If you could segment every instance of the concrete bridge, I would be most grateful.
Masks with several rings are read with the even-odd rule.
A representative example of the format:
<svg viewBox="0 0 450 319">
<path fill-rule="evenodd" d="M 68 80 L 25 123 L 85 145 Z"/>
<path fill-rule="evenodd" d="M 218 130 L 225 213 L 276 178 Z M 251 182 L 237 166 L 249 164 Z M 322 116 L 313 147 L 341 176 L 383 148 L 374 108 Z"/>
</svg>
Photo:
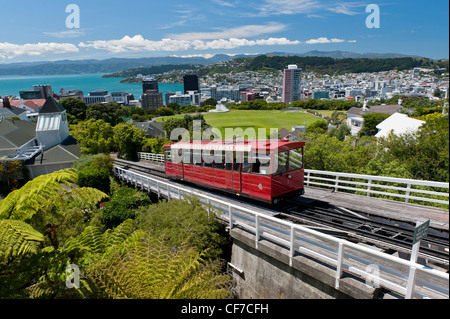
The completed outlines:
<svg viewBox="0 0 450 319">
<path fill-rule="evenodd" d="M 114 169 L 115 175 L 135 187 L 168 199 L 182 199 L 195 194 L 209 209 L 214 209 L 218 214 L 218 218 L 228 226 L 233 243 L 231 260 L 228 265 L 233 272 L 239 298 L 294 298 L 298 299 L 333 298 L 351 298 L 364 299 L 387 298 L 429 298 L 434 299 L 449 298 L 449 277 L 448 272 L 426 266 L 362 245 L 350 242 L 307 227 L 276 218 L 277 212 L 241 201 L 223 197 L 216 194 L 133 170 L 130 162 L 129 168 L 117 163 Z M 442 220 L 433 218 L 433 223 L 448 230 L 448 211 L 421 206 L 420 210 L 433 215 L 442 216 Z M 136 164 L 141 166 L 163 169 L 162 159 L 153 154 L 152 162 Z M 372 205 L 367 201 L 380 200 L 365 196 L 344 194 L 359 199 L 363 198 L 366 206 Z M 407 203 L 399 203 L 409 212 L 419 206 Z M 394 201 L 381 200 L 387 205 Z M 412 181 L 406 188 L 412 189 Z M 407 200 L 409 195 L 403 194 Z M 428 218 L 427 215 L 418 218 Z"/>
</svg>

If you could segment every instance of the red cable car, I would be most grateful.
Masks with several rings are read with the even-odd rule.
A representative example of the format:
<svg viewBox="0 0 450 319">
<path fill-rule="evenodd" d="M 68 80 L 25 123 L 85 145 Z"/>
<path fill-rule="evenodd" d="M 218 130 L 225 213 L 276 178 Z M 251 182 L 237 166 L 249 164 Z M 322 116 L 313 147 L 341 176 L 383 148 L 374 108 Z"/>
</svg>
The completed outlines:
<svg viewBox="0 0 450 319">
<path fill-rule="evenodd" d="M 287 197 L 304 195 L 304 175 L 303 148 L 306 142 L 297 142 L 273 140 L 268 141 L 215 141 L 181 142 L 164 146 L 165 152 L 165 172 L 169 179 L 186 181 L 235 194 L 239 196 L 243 196 L 274 204 Z"/>
</svg>

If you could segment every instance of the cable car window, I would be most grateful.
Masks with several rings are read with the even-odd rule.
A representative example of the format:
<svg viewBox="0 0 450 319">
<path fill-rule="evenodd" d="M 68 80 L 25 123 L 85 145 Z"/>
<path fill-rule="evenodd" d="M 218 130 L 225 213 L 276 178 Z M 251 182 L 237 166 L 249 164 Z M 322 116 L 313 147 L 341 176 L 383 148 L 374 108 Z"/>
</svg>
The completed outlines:
<svg viewBox="0 0 450 319">
<path fill-rule="evenodd" d="M 228 170 L 232 170 L 233 166 L 233 152 L 231 151 L 226 151 L 225 154 L 225 169 Z"/>
<path fill-rule="evenodd" d="M 225 167 L 225 156 L 224 151 L 215 151 L 214 154 L 214 168 L 219 169 L 224 169 Z"/>
<path fill-rule="evenodd" d="M 214 167 L 214 152 L 211 150 L 203 150 L 202 157 L 202 159 L 204 167 L 208 167 L 210 168 Z"/>
<path fill-rule="evenodd" d="M 287 172 L 287 163 L 288 151 L 286 151 L 282 152 L 274 153 L 274 168 L 276 168 L 274 175 L 278 175 L 283 174 Z"/>
<path fill-rule="evenodd" d="M 201 150 L 193 150 L 193 159 L 192 163 L 197 166 L 202 166 L 202 157 Z"/>
<path fill-rule="evenodd" d="M 183 163 L 186 164 L 191 164 L 192 162 L 192 153 L 190 149 L 185 149 L 183 153 Z"/>
<path fill-rule="evenodd" d="M 171 149 L 166 149 L 165 152 L 165 160 L 166 162 L 170 162 L 172 161 L 171 156 Z"/>
<path fill-rule="evenodd" d="M 242 173 L 251 173 L 251 164 L 249 154 L 250 153 L 246 152 L 244 154 L 244 159 L 242 165 Z"/>
<path fill-rule="evenodd" d="M 289 171 L 293 171 L 298 170 L 303 168 L 303 148 L 298 148 L 300 149 L 296 149 L 290 150 L 289 161 Z"/>
<path fill-rule="evenodd" d="M 260 154 L 254 154 L 255 159 L 253 164 L 252 165 L 252 173 L 267 176 L 271 175 L 270 174 L 270 153 L 268 153 L 264 155 Z"/>
<path fill-rule="evenodd" d="M 241 171 L 240 170 L 240 165 L 242 161 L 242 153 L 240 152 L 234 152 L 234 157 L 233 170 L 237 172 Z"/>
</svg>

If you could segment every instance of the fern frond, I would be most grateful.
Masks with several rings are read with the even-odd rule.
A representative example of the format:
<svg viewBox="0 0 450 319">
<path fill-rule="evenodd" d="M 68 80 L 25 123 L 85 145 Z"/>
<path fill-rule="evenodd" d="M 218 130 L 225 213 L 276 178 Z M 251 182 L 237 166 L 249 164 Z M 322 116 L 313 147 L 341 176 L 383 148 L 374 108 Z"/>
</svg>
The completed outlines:
<svg viewBox="0 0 450 319">
<path fill-rule="evenodd" d="M 11 259 L 28 253 L 36 253 L 40 243 L 44 242 L 44 236 L 29 225 L 24 222 L 15 220 L 0 220 L 0 262 L 6 262 Z"/>
<path fill-rule="evenodd" d="M 71 187 L 76 180 L 77 176 L 75 171 L 71 169 L 67 169 L 38 177 L 29 182 L 19 189 L 11 193 L 4 199 L 0 203 L 0 219 L 12 219 L 26 221 L 30 220 L 31 218 L 39 209 L 47 204 L 49 198 L 67 190 L 63 185 Z"/>
<path fill-rule="evenodd" d="M 222 298 L 229 297 L 230 293 L 226 288 L 230 281 L 229 277 L 217 275 L 218 268 L 216 264 L 204 262 L 196 250 L 187 246 L 175 249 L 162 238 L 147 234 L 145 238 L 128 244 L 119 245 L 118 247 L 126 247 L 122 252 L 119 248 L 95 263 L 88 269 L 88 274 L 101 289 L 111 298 L 142 298 L 146 299 L 183 298 Z"/>
<path fill-rule="evenodd" d="M 74 200 L 81 206 L 90 206 L 95 205 L 105 199 L 109 198 L 109 196 L 103 192 L 95 188 L 85 187 L 80 188 L 76 188 L 65 192 L 60 195 L 61 200 L 67 200 L 68 197 Z"/>
</svg>

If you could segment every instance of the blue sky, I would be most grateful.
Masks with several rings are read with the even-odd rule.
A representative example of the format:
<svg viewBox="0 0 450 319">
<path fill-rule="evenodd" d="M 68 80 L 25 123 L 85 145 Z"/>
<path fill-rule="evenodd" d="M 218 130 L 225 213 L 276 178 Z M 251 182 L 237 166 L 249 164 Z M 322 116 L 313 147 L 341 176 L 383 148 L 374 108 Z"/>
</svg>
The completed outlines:
<svg viewBox="0 0 450 319">
<path fill-rule="evenodd" d="M 5 63 L 70 59 L 76 60 L 89 58 L 102 59 L 113 57 L 190 56 L 209 56 L 221 53 L 228 54 L 249 54 L 275 52 L 301 53 L 313 50 L 327 51 L 342 50 L 340 51 L 412 54 L 436 59 L 449 57 L 449 2 L 445 0 L 411 1 L 401 0 L 360 1 L 310 0 L 133 0 L 122 1 L 100 0 L 44 0 L 40 1 L 28 0 L 5 1 L 1 5 L 0 34 L 0 63 Z M 367 28 L 366 19 L 370 13 L 366 13 L 366 7 L 370 4 L 377 4 L 380 10 L 380 28 Z M 76 4 L 80 11 L 80 28 L 67 28 L 66 19 L 70 14 L 65 11 L 68 4 Z"/>
</svg>

